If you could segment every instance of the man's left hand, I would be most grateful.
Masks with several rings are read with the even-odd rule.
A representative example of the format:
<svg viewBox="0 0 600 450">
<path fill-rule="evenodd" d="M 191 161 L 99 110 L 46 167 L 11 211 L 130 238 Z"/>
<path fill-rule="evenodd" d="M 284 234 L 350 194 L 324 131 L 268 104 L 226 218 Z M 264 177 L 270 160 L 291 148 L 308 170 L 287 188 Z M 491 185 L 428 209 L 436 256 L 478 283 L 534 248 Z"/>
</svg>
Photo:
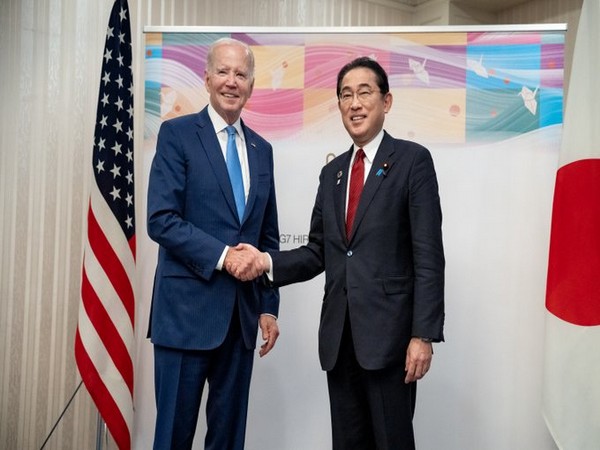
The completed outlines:
<svg viewBox="0 0 600 450">
<path fill-rule="evenodd" d="M 259 352 L 259 356 L 262 357 L 266 355 L 274 346 L 278 338 L 279 334 L 279 330 L 276 318 L 268 314 L 262 314 L 259 319 L 259 325 L 261 330 L 262 336 L 263 341 L 265 341 L 261 346 Z"/>
<path fill-rule="evenodd" d="M 407 351 L 405 367 L 406 374 L 405 383 L 413 382 L 423 378 L 429 370 L 431 363 L 433 352 L 431 342 L 425 342 L 419 338 L 413 337 L 410 342 Z"/>
</svg>

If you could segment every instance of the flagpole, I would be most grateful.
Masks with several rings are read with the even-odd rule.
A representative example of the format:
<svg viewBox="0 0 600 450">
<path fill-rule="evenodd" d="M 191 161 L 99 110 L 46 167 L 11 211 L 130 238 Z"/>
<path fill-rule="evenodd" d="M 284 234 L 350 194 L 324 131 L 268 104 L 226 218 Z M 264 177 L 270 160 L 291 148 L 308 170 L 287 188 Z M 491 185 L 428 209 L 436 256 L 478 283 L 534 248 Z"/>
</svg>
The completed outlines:
<svg viewBox="0 0 600 450">
<path fill-rule="evenodd" d="M 40 450 L 43 450 L 49 440 L 57 427 L 63 418 L 66 412 L 70 406 L 83 383 L 81 380 L 71 396 L 66 405 L 60 414 L 57 420 L 48 434 L 46 438 L 40 448 Z"/>
<path fill-rule="evenodd" d="M 96 450 L 102 450 L 103 448 L 103 430 L 105 429 L 106 425 L 99 411 L 97 413 L 97 423 L 96 444 Z"/>
</svg>

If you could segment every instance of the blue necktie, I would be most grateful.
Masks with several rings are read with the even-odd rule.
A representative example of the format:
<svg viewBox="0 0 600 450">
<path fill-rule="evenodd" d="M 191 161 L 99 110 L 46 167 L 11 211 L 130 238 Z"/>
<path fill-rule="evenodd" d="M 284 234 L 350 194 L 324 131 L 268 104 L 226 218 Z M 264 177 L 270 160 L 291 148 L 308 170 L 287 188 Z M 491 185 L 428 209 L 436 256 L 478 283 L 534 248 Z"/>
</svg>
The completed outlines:
<svg viewBox="0 0 600 450">
<path fill-rule="evenodd" d="M 239 219 L 241 223 L 244 214 L 245 204 L 245 197 L 242 172 L 235 139 L 236 135 L 236 130 L 234 126 L 230 125 L 226 127 L 228 135 L 226 161 L 234 196 Z"/>
</svg>

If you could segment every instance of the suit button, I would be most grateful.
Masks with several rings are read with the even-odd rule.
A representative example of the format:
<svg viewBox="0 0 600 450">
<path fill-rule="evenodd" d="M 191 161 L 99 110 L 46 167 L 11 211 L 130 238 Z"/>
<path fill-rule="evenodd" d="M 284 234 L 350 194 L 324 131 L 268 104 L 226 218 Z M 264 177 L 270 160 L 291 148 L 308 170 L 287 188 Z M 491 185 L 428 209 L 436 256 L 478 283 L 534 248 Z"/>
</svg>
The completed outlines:
<svg viewBox="0 0 600 450">
<path fill-rule="evenodd" d="M 347 255 L 348 257 L 352 257 L 353 253 L 352 250 L 348 250 L 350 251 L 347 251 Z"/>
</svg>

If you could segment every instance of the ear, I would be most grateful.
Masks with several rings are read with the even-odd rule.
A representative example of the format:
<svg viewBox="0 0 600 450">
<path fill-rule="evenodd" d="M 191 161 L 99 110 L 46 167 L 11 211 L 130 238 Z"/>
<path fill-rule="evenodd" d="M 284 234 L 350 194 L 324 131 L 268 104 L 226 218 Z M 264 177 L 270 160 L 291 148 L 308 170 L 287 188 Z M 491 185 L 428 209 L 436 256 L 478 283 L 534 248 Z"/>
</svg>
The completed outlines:
<svg viewBox="0 0 600 450">
<path fill-rule="evenodd" d="M 210 93 L 209 86 L 209 80 L 210 76 L 208 71 L 206 70 L 205 69 L 204 76 L 204 83 L 206 91 Z"/>
<path fill-rule="evenodd" d="M 385 94 L 384 99 L 384 112 L 387 113 L 388 113 L 391 108 L 393 101 L 393 97 L 391 93 L 392 92 L 389 92 Z"/>
</svg>

